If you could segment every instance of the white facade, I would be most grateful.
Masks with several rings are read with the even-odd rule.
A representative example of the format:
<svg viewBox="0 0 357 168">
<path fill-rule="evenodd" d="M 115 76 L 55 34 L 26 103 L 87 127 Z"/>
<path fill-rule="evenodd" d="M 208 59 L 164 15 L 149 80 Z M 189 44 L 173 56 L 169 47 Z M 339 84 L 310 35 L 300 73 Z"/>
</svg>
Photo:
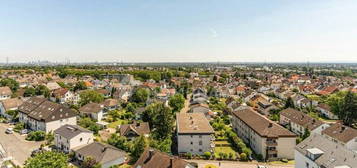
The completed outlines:
<svg viewBox="0 0 357 168">
<path fill-rule="evenodd" d="M 29 117 L 25 114 L 21 113 L 19 113 L 20 118 L 19 116 L 20 122 L 22 122 L 26 124 L 31 130 L 38 131 L 43 131 L 47 133 L 52 132 L 62 126 L 67 124 L 72 125 L 76 125 L 77 123 L 76 117 L 73 117 L 65 119 L 57 120 L 49 122 L 39 121 Z"/>
<path fill-rule="evenodd" d="M 69 153 L 72 149 L 83 145 L 87 145 L 93 142 L 93 133 L 86 132 L 82 132 L 76 136 L 71 138 L 72 139 L 68 139 L 58 134 L 55 135 L 55 144 L 57 148 L 65 152 L 65 153 Z"/>
<path fill-rule="evenodd" d="M 179 134 L 177 135 L 178 143 L 178 152 L 181 153 L 189 153 L 197 155 L 201 155 L 205 152 L 213 152 L 214 142 L 213 144 L 214 139 L 214 135 L 212 134 L 185 134 L 181 135 Z"/>
</svg>

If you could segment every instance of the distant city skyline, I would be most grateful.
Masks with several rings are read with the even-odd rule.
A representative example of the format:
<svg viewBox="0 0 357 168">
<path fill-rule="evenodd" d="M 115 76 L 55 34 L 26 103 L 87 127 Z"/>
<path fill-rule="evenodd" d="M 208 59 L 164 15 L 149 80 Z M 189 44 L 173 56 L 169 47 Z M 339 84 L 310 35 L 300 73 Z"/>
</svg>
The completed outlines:
<svg viewBox="0 0 357 168">
<path fill-rule="evenodd" d="M 212 62 L 339 62 L 347 63 L 357 62 L 357 0 L 313 0 L 288 1 L 274 0 L 269 1 L 259 0 L 246 1 L 240 0 L 169 0 L 134 0 L 126 1 L 108 0 L 104 1 L 68 0 L 55 1 L 39 0 L 32 1 L 18 0 L 0 1 L 0 63 L 13 63 L 18 62 L 25 63 L 30 61 L 73 62 L 79 63 L 84 62 Z"/>
</svg>

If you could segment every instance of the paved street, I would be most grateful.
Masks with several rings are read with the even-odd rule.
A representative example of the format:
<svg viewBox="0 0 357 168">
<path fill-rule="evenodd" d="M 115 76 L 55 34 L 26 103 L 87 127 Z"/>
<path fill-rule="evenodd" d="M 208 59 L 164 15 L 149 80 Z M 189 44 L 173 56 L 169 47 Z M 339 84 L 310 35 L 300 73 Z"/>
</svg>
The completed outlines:
<svg viewBox="0 0 357 168">
<path fill-rule="evenodd" d="M 12 156 L 17 164 L 24 164 L 25 161 L 30 155 L 33 150 L 40 147 L 41 142 L 30 142 L 25 140 L 25 136 L 22 136 L 17 133 L 11 134 L 5 134 L 5 131 L 7 127 L 8 129 L 8 125 L 1 123 L 0 124 L 0 142 L 4 148 L 7 153 L 8 156 Z"/>
<path fill-rule="evenodd" d="M 233 161 L 220 161 L 221 165 L 220 168 L 257 168 L 257 165 L 258 163 L 245 162 Z M 194 162 L 198 163 L 198 168 L 203 168 L 208 164 L 216 165 L 218 168 L 219 164 L 219 161 L 203 160 L 187 160 L 190 162 Z M 267 166 L 267 168 L 294 168 L 294 165 L 276 165 L 259 163 L 260 166 L 261 165 Z"/>
</svg>

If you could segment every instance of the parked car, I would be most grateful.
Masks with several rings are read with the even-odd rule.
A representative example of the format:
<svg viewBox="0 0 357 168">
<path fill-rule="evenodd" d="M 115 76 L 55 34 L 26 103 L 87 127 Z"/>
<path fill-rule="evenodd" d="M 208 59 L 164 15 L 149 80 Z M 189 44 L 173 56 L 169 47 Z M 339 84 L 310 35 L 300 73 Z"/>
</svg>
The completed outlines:
<svg viewBox="0 0 357 168">
<path fill-rule="evenodd" d="M 26 134 L 28 134 L 30 132 L 26 129 L 24 129 L 20 131 L 20 133 L 21 135 Z"/>
<path fill-rule="evenodd" d="M 6 134 L 12 134 L 14 132 L 13 129 L 14 128 L 7 128 L 5 131 Z"/>
<path fill-rule="evenodd" d="M 268 168 L 268 167 L 260 165 L 257 165 L 257 168 Z"/>
</svg>

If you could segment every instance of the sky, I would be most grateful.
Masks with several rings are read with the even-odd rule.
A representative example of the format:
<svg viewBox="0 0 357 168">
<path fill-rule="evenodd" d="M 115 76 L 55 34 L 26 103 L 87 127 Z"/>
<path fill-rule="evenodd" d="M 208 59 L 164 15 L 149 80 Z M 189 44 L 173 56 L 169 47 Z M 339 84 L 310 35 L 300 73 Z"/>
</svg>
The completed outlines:
<svg viewBox="0 0 357 168">
<path fill-rule="evenodd" d="M 30 0 L 0 0 L 0 62 L 5 62 L 7 57 L 10 63 L 43 60 L 62 62 L 68 59 L 72 62 L 188 62 L 324 62 L 357 62 L 357 0 L 204 0 Z"/>
</svg>

